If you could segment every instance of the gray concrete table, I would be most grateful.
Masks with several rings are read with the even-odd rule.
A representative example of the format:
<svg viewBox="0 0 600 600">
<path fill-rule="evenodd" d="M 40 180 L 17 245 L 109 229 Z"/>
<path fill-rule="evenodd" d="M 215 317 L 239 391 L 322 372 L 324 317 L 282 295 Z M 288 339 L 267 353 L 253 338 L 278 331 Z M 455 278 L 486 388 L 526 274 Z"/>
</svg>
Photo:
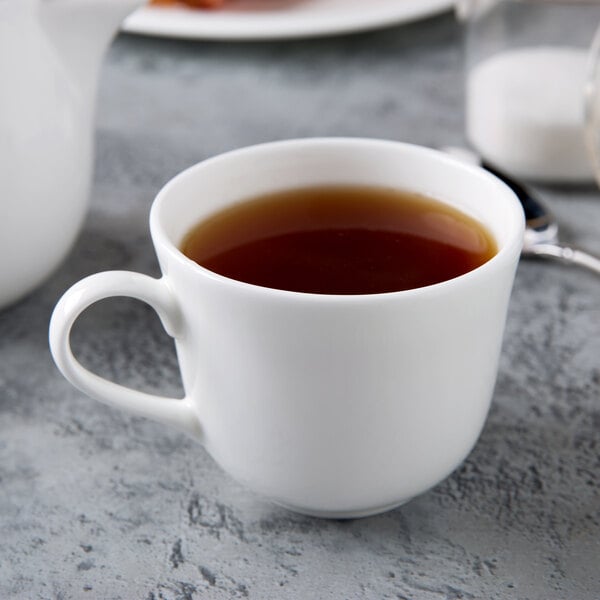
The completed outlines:
<svg viewBox="0 0 600 600">
<path fill-rule="evenodd" d="M 434 600 L 467 599 L 600 599 L 600 279 L 579 270 L 541 262 L 522 262 L 517 276 L 493 407 L 479 443 L 466 462 L 443 483 L 400 509 L 372 518 L 343 522 L 305 518 L 272 506 L 232 482 L 193 441 L 171 430 L 94 403 L 67 384 L 53 367 L 46 344 L 47 324 L 54 303 L 69 285 L 89 273 L 109 269 L 131 269 L 157 275 L 158 269 L 148 236 L 147 217 L 152 198 L 162 184 L 186 166 L 221 151 L 266 140 L 317 135 L 351 135 L 395 138 L 433 146 L 462 142 L 462 110 L 460 32 L 451 15 L 362 35 L 309 41 L 243 44 L 192 43 L 121 37 L 110 51 L 101 80 L 97 127 L 97 159 L 90 213 L 83 233 L 68 260 L 46 285 L 21 303 L 0 313 L 0 598 L 185 600 L 239 598 L 261 599 L 374 598 Z M 173 347 L 151 309 L 130 300 L 102 302 L 88 311 L 72 335 L 76 352 L 87 366 L 127 385 L 169 394 L 181 392 Z M 542 190 L 564 225 L 565 236 L 600 254 L 600 194 L 593 188 Z"/>
</svg>

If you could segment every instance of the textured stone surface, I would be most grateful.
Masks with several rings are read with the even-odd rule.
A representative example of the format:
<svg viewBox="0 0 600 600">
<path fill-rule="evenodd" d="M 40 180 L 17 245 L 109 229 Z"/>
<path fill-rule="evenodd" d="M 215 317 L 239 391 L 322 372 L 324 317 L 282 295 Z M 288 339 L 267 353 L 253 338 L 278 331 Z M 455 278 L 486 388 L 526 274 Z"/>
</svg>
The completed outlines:
<svg viewBox="0 0 600 600">
<path fill-rule="evenodd" d="M 158 274 L 147 230 L 148 208 L 157 189 L 179 170 L 205 157 L 241 145 L 296 136 L 353 135 L 395 138 L 436 146 L 462 141 L 461 59 L 458 28 L 449 15 L 407 26 L 343 38 L 269 44 L 188 43 L 124 37 L 116 41 L 103 71 L 98 108 L 97 165 L 91 208 L 85 230 L 69 259 L 47 284 L 20 304 L 0 314 L 0 598 L 54 599 L 87 598 L 141 600 L 363 598 L 437 600 L 471 599 L 596 600 L 600 597 L 600 278 L 555 264 L 527 262 L 520 266 L 511 305 L 498 384 L 488 423 L 473 454 L 448 480 L 402 508 L 377 517 L 347 522 L 325 521 L 294 515 L 262 501 L 232 482 L 192 440 L 153 423 L 111 410 L 82 396 L 58 375 L 47 351 L 46 332 L 51 309 L 63 290 L 82 276 L 100 270 L 119 268 Z M 132 301 L 114 300 L 91 308 L 74 331 L 73 342 L 81 360 L 99 373 L 135 387 L 171 394 L 181 391 L 173 348 L 152 310 Z M 600 254 L 600 204 L 597 190 L 542 190 L 564 225 L 564 236 Z"/>
</svg>

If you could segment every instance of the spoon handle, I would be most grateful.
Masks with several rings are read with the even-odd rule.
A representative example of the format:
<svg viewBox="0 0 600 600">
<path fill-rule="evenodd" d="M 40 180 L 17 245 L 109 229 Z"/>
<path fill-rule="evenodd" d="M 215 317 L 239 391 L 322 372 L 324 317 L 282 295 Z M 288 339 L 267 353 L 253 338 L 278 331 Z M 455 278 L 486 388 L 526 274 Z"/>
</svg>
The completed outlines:
<svg viewBox="0 0 600 600">
<path fill-rule="evenodd" d="M 600 275 L 600 259 L 589 254 L 581 250 L 560 244 L 550 243 L 537 243 L 529 246 L 524 253 L 537 256 L 544 257 L 555 258 L 571 264 L 577 265 L 585 268 Z"/>
</svg>

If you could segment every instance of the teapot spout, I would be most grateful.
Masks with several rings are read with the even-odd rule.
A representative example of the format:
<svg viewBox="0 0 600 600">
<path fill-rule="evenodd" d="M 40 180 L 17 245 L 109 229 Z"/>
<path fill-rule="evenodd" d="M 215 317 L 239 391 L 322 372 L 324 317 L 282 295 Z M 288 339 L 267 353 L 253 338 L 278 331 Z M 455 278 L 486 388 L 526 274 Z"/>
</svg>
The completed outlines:
<svg viewBox="0 0 600 600">
<path fill-rule="evenodd" d="M 75 81 L 80 83 L 84 90 L 92 94 L 95 92 L 96 81 L 101 62 L 105 52 L 125 17 L 145 1 L 143 0 L 42 0 L 39 5 L 39 20 L 49 42 L 54 48 L 58 57 Z"/>
</svg>

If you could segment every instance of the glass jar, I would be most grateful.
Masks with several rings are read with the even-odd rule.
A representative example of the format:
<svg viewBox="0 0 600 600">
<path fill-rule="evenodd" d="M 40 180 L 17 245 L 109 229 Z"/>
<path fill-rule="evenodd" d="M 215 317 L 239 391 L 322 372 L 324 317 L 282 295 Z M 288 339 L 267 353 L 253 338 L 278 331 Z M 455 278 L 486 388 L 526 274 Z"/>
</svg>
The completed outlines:
<svg viewBox="0 0 600 600">
<path fill-rule="evenodd" d="M 594 178 L 593 155 L 597 153 L 596 59 L 597 52 L 590 52 L 600 19 L 600 0 L 460 0 L 458 11 L 467 21 L 466 42 L 466 131 L 469 142 L 486 161 L 516 177 L 545 182 L 572 183 L 590 181 Z"/>
</svg>

